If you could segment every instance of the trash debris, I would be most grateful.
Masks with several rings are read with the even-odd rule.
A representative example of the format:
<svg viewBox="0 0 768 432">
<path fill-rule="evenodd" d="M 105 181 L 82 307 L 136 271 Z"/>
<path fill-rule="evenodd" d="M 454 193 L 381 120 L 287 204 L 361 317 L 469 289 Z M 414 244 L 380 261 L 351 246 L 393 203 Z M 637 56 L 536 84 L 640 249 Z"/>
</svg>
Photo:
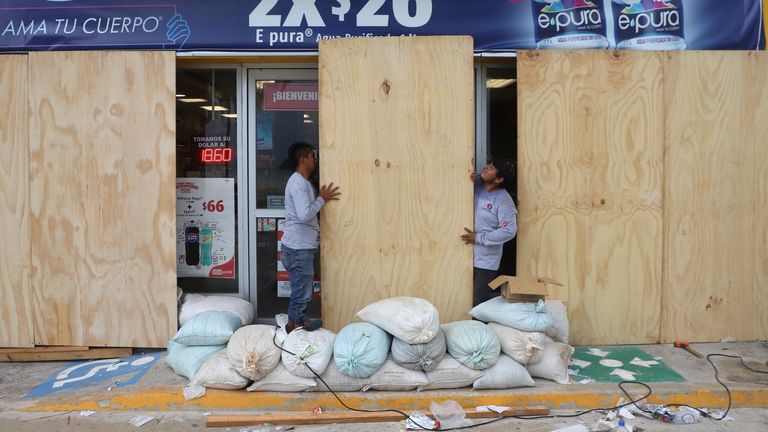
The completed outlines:
<svg viewBox="0 0 768 432">
<path fill-rule="evenodd" d="M 83 410 L 84 411 L 80 411 L 79 415 L 85 417 L 89 417 L 95 414 L 96 413 L 95 411 Z"/>
<path fill-rule="evenodd" d="M 108 385 L 106 389 L 109 392 L 118 387 L 118 385 L 122 382 L 118 380 Z"/>
<path fill-rule="evenodd" d="M 413 412 L 405 421 L 404 427 L 408 430 L 437 430 L 441 427 L 440 423 L 434 420 L 422 413 L 418 412 Z"/>
<path fill-rule="evenodd" d="M 598 420 L 591 428 L 590 431 L 593 432 L 609 432 L 613 430 L 616 426 L 615 424 L 604 419 L 600 419 L 602 420 Z"/>
<path fill-rule="evenodd" d="M 472 422 L 466 418 L 466 415 L 464 410 L 459 403 L 453 400 L 448 400 L 441 403 L 433 402 L 430 405 L 430 409 L 441 429 L 448 429 L 472 425 Z"/>
<path fill-rule="evenodd" d="M 134 426 L 138 428 L 143 426 L 151 421 L 155 419 L 155 416 L 149 415 L 140 415 L 142 416 L 137 416 L 132 419 L 129 423 L 129 424 Z"/>
<path fill-rule="evenodd" d="M 213 413 L 210 411 L 206 412 L 205 412 L 201 415 L 204 416 L 209 416 Z"/>
<path fill-rule="evenodd" d="M 501 413 L 511 408 L 506 406 L 486 405 L 488 406 L 480 406 L 476 407 L 476 411 L 482 412 L 486 412 L 490 411 L 498 413 Z"/>
<path fill-rule="evenodd" d="M 623 407 L 619 409 L 618 413 L 619 417 L 621 417 L 625 419 L 634 419 L 635 417 L 629 409 L 625 407 Z"/>
<path fill-rule="evenodd" d="M 576 424 L 578 425 L 573 425 L 553 430 L 552 432 L 589 432 L 589 429 L 585 426 L 581 424 Z"/>
<path fill-rule="evenodd" d="M 322 414 L 323 412 L 323 410 L 321 406 L 317 406 L 312 410 L 313 414 Z"/>
<path fill-rule="evenodd" d="M 204 396 L 206 393 L 206 388 L 200 385 L 190 385 L 183 388 L 184 399 L 188 401 L 194 399 Z"/>
<path fill-rule="evenodd" d="M 578 381 L 579 384 L 587 384 L 595 382 L 593 379 L 588 378 Z"/>
<path fill-rule="evenodd" d="M 720 342 L 723 343 L 729 343 L 736 342 L 736 339 L 733 337 L 729 337 L 722 338 Z"/>
</svg>

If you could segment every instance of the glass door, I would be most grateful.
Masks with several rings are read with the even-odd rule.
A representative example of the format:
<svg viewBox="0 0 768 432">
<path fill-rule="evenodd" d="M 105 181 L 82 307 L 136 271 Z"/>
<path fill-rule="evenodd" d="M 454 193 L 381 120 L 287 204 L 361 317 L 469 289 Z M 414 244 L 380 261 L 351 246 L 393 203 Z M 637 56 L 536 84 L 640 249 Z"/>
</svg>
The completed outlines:
<svg viewBox="0 0 768 432">
<path fill-rule="evenodd" d="M 304 141 L 318 149 L 318 85 L 316 69 L 249 69 L 247 82 L 248 132 L 249 161 L 248 166 L 250 230 L 249 246 L 250 254 L 250 297 L 257 310 L 257 319 L 261 321 L 273 319 L 275 314 L 287 312 L 290 293 L 288 274 L 280 262 L 280 242 L 282 222 L 285 216 L 284 205 L 284 190 L 286 182 L 293 172 L 287 162 L 288 147 L 295 142 Z M 320 317 L 319 279 L 315 279 L 316 293 L 307 310 L 309 315 Z M 320 274 L 316 262 L 316 275 Z"/>
</svg>

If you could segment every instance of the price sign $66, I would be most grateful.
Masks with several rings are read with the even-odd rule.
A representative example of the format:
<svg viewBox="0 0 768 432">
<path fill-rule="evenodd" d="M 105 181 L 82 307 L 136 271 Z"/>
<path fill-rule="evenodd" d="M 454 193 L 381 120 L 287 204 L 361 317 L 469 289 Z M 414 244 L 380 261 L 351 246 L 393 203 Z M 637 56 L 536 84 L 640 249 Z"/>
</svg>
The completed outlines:
<svg viewBox="0 0 768 432">
<path fill-rule="evenodd" d="M 203 202 L 203 210 L 210 212 L 223 212 L 225 208 L 224 205 L 223 200 L 211 200 Z"/>
</svg>

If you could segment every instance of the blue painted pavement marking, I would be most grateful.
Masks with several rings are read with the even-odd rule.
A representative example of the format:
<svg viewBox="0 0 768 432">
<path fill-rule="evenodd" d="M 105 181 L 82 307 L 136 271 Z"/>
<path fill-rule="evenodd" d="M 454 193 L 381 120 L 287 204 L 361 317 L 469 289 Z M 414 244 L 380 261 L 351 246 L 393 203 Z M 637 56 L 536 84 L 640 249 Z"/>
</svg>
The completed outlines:
<svg viewBox="0 0 768 432">
<path fill-rule="evenodd" d="M 116 377 L 134 373 L 133 377 L 126 381 L 121 381 L 120 387 L 132 385 L 139 381 L 144 374 L 150 370 L 157 360 L 164 353 L 143 354 L 124 358 L 69 363 L 68 367 L 55 374 L 28 393 L 25 397 L 37 397 L 46 396 L 55 392 L 77 389 L 102 381 L 111 381 Z"/>
</svg>

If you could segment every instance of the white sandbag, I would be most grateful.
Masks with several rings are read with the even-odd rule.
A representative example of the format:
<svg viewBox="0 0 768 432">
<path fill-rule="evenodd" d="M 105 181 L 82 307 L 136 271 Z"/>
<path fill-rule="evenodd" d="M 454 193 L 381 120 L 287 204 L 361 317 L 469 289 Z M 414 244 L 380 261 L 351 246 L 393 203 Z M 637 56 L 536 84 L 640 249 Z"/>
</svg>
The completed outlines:
<svg viewBox="0 0 768 432">
<path fill-rule="evenodd" d="M 353 377 L 341 373 L 336 366 L 335 360 L 329 361 L 329 364 L 325 371 L 321 376 L 322 380 L 335 392 L 354 392 L 362 390 L 365 387 L 370 385 L 370 377 L 362 378 Z M 317 385 L 309 390 L 318 392 L 329 391 L 320 379 L 315 378 Z"/>
<path fill-rule="evenodd" d="M 243 388 L 247 386 L 250 381 L 246 378 L 242 377 L 232 366 L 226 354 L 226 348 L 222 350 L 210 357 L 200 368 L 194 377 L 191 381 L 191 385 L 199 385 L 207 388 L 224 389 L 230 390 Z"/>
<path fill-rule="evenodd" d="M 289 372 L 300 377 L 315 378 L 315 373 L 321 376 L 326 369 L 333 354 L 333 349 L 335 334 L 329 330 L 320 328 L 314 331 L 308 331 L 301 329 L 294 330 L 288 335 L 283 344 L 282 360 L 284 365 Z"/>
<path fill-rule="evenodd" d="M 314 379 L 304 377 L 300 377 L 292 374 L 280 363 L 277 367 L 261 379 L 254 382 L 247 389 L 247 391 L 267 391 L 290 392 L 299 392 L 308 390 L 316 387 L 316 383 Z"/>
<path fill-rule="evenodd" d="M 338 334 L 334 342 L 333 353 L 333 358 L 336 366 L 341 373 L 354 377 L 368 377 L 377 371 L 386 360 L 390 350 L 392 337 L 382 329 L 370 323 L 353 323 L 344 327 Z"/>
<path fill-rule="evenodd" d="M 182 326 L 194 316 L 202 312 L 214 310 L 215 311 L 226 311 L 234 313 L 239 316 L 243 325 L 248 325 L 252 323 L 254 318 L 255 312 L 254 306 L 249 302 L 238 297 L 230 296 L 205 296 L 198 294 L 186 294 L 179 315 L 179 324 Z"/>
<path fill-rule="evenodd" d="M 445 334 L 448 353 L 460 363 L 470 368 L 480 370 L 486 369 L 494 365 L 498 360 L 501 350 L 499 340 L 495 333 L 482 322 L 467 320 L 442 325 L 441 328 Z"/>
<path fill-rule="evenodd" d="M 552 320 L 547 311 L 545 302 L 541 300 L 536 303 L 522 303 L 510 302 L 502 297 L 496 297 L 474 307 L 470 312 L 471 316 L 479 320 L 486 322 L 495 322 L 524 331 L 533 332 L 546 332 L 552 325 Z"/>
<path fill-rule="evenodd" d="M 418 344 L 430 342 L 436 335 L 439 329 L 439 315 L 437 309 L 428 301 L 420 298 L 408 297 L 396 297 L 386 299 L 370 304 L 358 312 L 357 316 L 362 320 L 373 324 L 385 330 L 394 336 L 410 344 Z"/>
<path fill-rule="evenodd" d="M 493 322 L 487 324 L 488 326 L 498 337 L 501 347 L 501 351 L 520 364 L 527 364 L 543 348 L 543 344 L 546 337 L 544 333 L 536 332 L 525 332 Z"/>
<path fill-rule="evenodd" d="M 281 352 L 273 340 L 275 333 L 274 327 L 266 325 L 249 325 L 239 329 L 232 335 L 227 346 L 227 355 L 231 364 L 239 374 L 254 381 L 259 380 L 274 369 L 280 361 Z"/>
<path fill-rule="evenodd" d="M 192 379 L 197 373 L 201 366 L 212 356 L 226 347 L 224 345 L 216 346 L 188 346 L 171 342 L 168 348 L 168 354 L 165 360 L 166 364 L 172 368 L 176 374 Z"/>
<path fill-rule="evenodd" d="M 545 341 L 543 349 L 541 352 L 541 359 L 535 363 L 529 363 L 526 367 L 531 376 L 551 380 L 561 384 L 569 384 L 568 367 L 574 348 L 566 344 L 555 341 L 548 337 Z"/>
<path fill-rule="evenodd" d="M 408 369 L 427 372 L 435 369 L 446 354 L 447 350 L 445 336 L 441 329 L 430 342 L 423 344 L 409 344 L 397 338 L 394 338 L 391 349 L 392 359 L 400 365 Z"/>
<path fill-rule="evenodd" d="M 463 365 L 449 355 L 446 355 L 435 369 L 425 373 L 430 384 L 418 387 L 417 391 L 425 390 L 446 389 L 459 388 L 471 386 L 475 380 L 483 375 L 482 371 L 471 369 Z"/>
<path fill-rule="evenodd" d="M 546 302 L 547 312 L 549 313 L 552 320 L 552 325 L 549 330 L 546 331 L 546 334 L 557 342 L 568 343 L 569 331 L 569 323 L 567 315 L 567 308 L 564 302 L 557 300 L 547 300 Z"/>
<path fill-rule="evenodd" d="M 239 317 L 235 313 L 224 311 L 206 311 L 196 315 L 186 322 L 176 334 L 173 338 L 174 342 L 188 346 L 213 345 L 219 345 L 226 344 L 234 332 L 243 325 Z"/>
<path fill-rule="evenodd" d="M 535 386 L 535 383 L 528 372 L 525 367 L 506 355 L 502 354 L 496 364 L 490 368 L 483 371 L 483 375 L 473 382 L 473 389 L 505 389 L 530 386 Z"/>
<path fill-rule="evenodd" d="M 362 389 L 364 392 L 370 389 L 375 390 L 405 391 L 428 385 L 429 382 L 424 372 L 415 371 L 407 369 L 399 365 L 389 358 L 379 370 L 370 377 L 370 384 Z"/>
</svg>

